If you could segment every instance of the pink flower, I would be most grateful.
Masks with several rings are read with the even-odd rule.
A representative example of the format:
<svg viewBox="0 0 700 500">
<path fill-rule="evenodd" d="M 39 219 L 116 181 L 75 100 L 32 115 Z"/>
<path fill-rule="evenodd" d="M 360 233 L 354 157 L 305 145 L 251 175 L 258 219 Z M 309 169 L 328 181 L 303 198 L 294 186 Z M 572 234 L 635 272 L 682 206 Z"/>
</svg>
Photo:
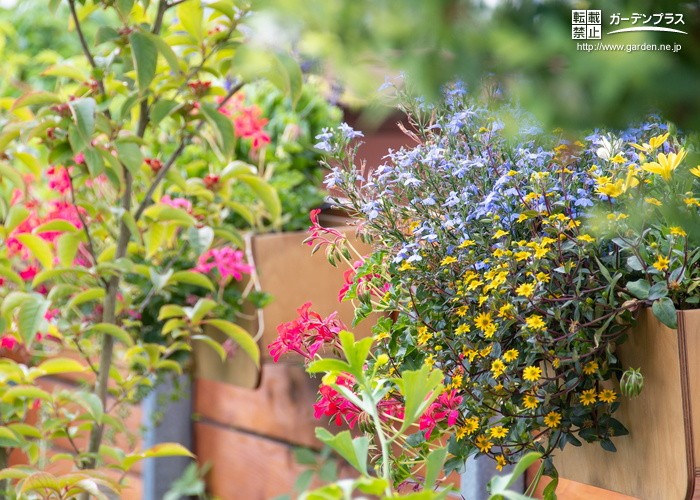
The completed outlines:
<svg viewBox="0 0 700 500">
<path fill-rule="evenodd" d="M 335 424 L 340 426 L 345 421 L 351 429 L 355 426 L 362 411 L 356 406 L 345 398 L 336 390 L 332 386 L 322 384 L 319 388 L 320 399 L 314 405 L 314 416 L 318 419 L 325 415 L 331 417 Z M 351 390 L 355 382 L 351 374 L 341 374 L 336 381 L 336 385 L 346 387 Z"/>
<path fill-rule="evenodd" d="M 0 338 L 0 348 L 8 350 L 13 350 L 19 343 L 17 339 L 13 336 L 9 335 L 5 335 Z"/>
<path fill-rule="evenodd" d="M 243 252 L 239 250 L 235 250 L 231 247 L 223 247 L 209 250 L 199 257 L 198 263 L 194 270 L 203 273 L 208 273 L 214 269 L 218 271 L 222 281 L 231 276 L 234 280 L 239 281 L 243 278 L 243 274 L 248 274 L 253 271 L 253 267 L 244 262 L 244 256 Z"/>
<path fill-rule="evenodd" d="M 55 309 L 48 309 L 44 316 L 44 318 L 48 321 L 50 321 L 55 318 L 59 316 L 61 311 L 57 308 L 53 308 Z"/>
<path fill-rule="evenodd" d="M 192 210 L 192 203 L 188 200 L 184 198 L 172 198 L 167 195 L 161 196 L 160 202 L 174 208 L 179 208 L 189 212 Z"/>
<path fill-rule="evenodd" d="M 278 338 L 267 347 L 275 363 L 279 360 L 280 356 L 291 351 L 299 354 L 310 361 L 324 345 L 337 346 L 339 332 L 345 329 L 345 325 L 337 318 L 337 311 L 324 318 L 316 312 L 310 310 L 311 303 L 307 302 L 297 309 L 298 317 L 292 321 L 278 325 Z"/>
<path fill-rule="evenodd" d="M 318 216 L 322 211 L 319 209 L 310 210 L 309 216 L 312 224 L 308 230 L 309 236 L 304 241 L 307 245 L 320 247 L 326 245 L 333 245 L 337 246 L 346 240 L 346 236 L 336 229 L 328 228 L 321 226 L 318 220 Z"/>
<path fill-rule="evenodd" d="M 67 193 L 71 188 L 70 170 L 60 166 L 51 166 L 47 171 L 49 188 L 61 194 Z"/>
<path fill-rule="evenodd" d="M 77 165 L 79 165 L 85 163 L 85 157 L 84 153 L 80 152 L 73 157 L 73 162 Z"/>
<path fill-rule="evenodd" d="M 241 108 L 237 115 L 233 115 L 234 131 L 236 137 L 242 138 L 251 139 L 251 146 L 253 150 L 257 150 L 271 142 L 270 136 L 263 130 L 264 126 L 268 123 L 268 119 L 260 116 L 262 112 L 257 106 L 253 105 L 245 108 Z"/>
<path fill-rule="evenodd" d="M 34 278 L 38 273 L 38 269 L 36 266 L 30 265 L 22 271 L 18 273 L 20 277 L 23 281 L 28 282 L 32 281 Z"/>
<path fill-rule="evenodd" d="M 420 430 L 426 430 L 426 439 L 430 439 L 430 436 L 435 427 L 447 419 L 447 427 L 455 425 L 459 416 L 459 406 L 464 398 L 458 395 L 456 389 L 443 393 L 432 403 L 421 417 L 419 424 Z"/>
</svg>

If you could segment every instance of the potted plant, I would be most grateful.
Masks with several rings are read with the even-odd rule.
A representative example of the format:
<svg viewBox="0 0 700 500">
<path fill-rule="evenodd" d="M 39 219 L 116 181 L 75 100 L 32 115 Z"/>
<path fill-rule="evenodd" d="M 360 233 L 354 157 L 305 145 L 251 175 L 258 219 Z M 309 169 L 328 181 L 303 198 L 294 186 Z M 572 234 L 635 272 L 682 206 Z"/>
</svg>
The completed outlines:
<svg viewBox="0 0 700 500">
<path fill-rule="evenodd" d="M 586 143 L 544 134 L 521 111 L 495 98 L 484 105 L 458 85 L 446 89 L 445 104 L 431 106 L 403 94 L 402 99 L 414 127 L 410 134 L 418 146 L 390 152 L 387 163 L 361 179 L 352 159 L 357 148 L 352 131 L 339 129 L 323 138 L 334 171 L 326 182 L 343 193 L 337 203 L 356 213 L 360 230 L 375 247 L 356 270 L 345 296 L 358 302 L 357 319 L 374 310 L 393 312 L 374 327 L 374 344 L 361 347 L 369 353 L 363 371 L 376 379 L 382 396 L 409 405 L 400 377 L 417 369 L 439 369 L 444 389 L 425 408 L 416 426 L 401 426 L 404 439 L 385 422 L 367 423 L 364 434 L 379 445 L 388 432 L 403 448 L 394 455 L 380 454 L 385 485 L 422 480 L 410 464 L 427 464 L 446 439 L 448 454 L 441 455 L 446 471 L 459 469 L 469 455 L 493 457 L 499 469 L 533 449 L 544 456 L 541 472 L 556 476 L 553 459 L 559 448 L 595 443 L 612 452 L 635 423 L 619 419 L 622 398 L 616 381 L 622 377 L 622 393 L 631 395 L 640 388 L 635 361 L 625 354 L 625 338 L 634 336 L 635 312 L 648 304 L 658 320 L 675 328 L 676 308 L 691 307 L 697 300 L 699 250 L 686 239 L 697 236 L 697 181 L 683 160 L 685 151 L 675 139 L 669 139 L 664 125 L 653 122 L 626 132 L 621 139 L 594 133 Z M 363 403 L 363 387 L 344 364 L 324 359 L 312 362 L 309 370 L 326 373 L 320 401 L 333 397 L 324 414 L 347 420 L 366 422 L 372 406 Z M 346 351 L 351 339 L 321 335 L 314 325 L 295 337 L 283 329 L 279 342 L 286 346 L 322 343 Z M 673 400 L 680 409 L 692 397 L 686 396 Z M 317 348 L 306 357 L 318 360 Z M 596 469 L 600 461 L 591 461 L 588 470 Z M 544 491 L 546 496 L 556 487 L 556 481 Z"/>
</svg>

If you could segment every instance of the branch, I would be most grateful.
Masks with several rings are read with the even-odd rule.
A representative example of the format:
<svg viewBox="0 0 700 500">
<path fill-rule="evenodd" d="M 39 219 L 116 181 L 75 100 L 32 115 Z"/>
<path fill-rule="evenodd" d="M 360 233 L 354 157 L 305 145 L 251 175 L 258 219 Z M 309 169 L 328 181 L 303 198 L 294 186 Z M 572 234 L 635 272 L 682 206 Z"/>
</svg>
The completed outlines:
<svg viewBox="0 0 700 500">
<path fill-rule="evenodd" d="M 75 0 L 68 0 L 72 18 L 75 25 L 77 34 L 78 34 L 81 46 L 84 54 L 88 60 L 90 65 L 93 69 L 97 69 L 97 64 L 90 50 L 83 32 L 81 25 L 75 6 Z M 95 78 L 97 82 L 101 94 L 105 96 L 105 88 L 102 79 Z"/>
<path fill-rule="evenodd" d="M 74 187 L 73 182 L 73 178 L 69 176 L 69 181 L 71 196 L 71 200 L 74 207 L 77 213 L 87 239 L 88 246 L 89 252 L 93 260 L 93 264 L 97 264 L 97 258 L 95 249 L 89 228 L 84 216 L 81 212 L 76 202 L 76 196 Z"/>
<path fill-rule="evenodd" d="M 187 134 L 182 138 L 177 148 L 159 171 L 147 191 L 143 199 L 137 209 L 134 215 L 135 220 L 139 220 L 145 210 L 151 202 L 151 198 L 159 185 L 172 167 L 177 159 L 198 131 L 202 128 L 204 121 L 200 121 L 194 131 Z M 244 85 L 240 83 L 233 86 L 218 106 L 217 110 L 221 109 L 240 88 Z"/>
</svg>

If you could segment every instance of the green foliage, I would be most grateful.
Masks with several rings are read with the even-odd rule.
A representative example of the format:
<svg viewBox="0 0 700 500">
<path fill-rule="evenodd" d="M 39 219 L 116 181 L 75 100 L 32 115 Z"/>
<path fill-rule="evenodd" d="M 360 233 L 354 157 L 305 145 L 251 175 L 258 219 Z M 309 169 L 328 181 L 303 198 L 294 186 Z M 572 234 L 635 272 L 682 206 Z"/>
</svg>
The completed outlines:
<svg viewBox="0 0 700 500">
<path fill-rule="evenodd" d="M 20 75 L 0 89 L 7 97 L 0 100 L 0 330 L 0 488 L 4 497 L 72 498 L 84 494 L 103 499 L 106 491 L 120 492 L 127 472 L 144 458 L 192 454 L 177 444 L 164 443 L 145 450 L 134 449 L 124 424 L 124 416 L 165 376 L 187 370 L 194 343 L 213 348 L 225 359 L 236 344 L 258 364 L 261 355 L 251 335 L 238 325 L 240 316 L 265 305 L 269 298 L 255 287 L 254 267 L 248 265 L 242 229 L 262 223 L 279 228 L 284 210 L 273 184 L 263 175 L 268 137 L 262 118 L 253 109 L 244 122 L 231 105 L 244 102 L 241 90 L 248 67 L 232 65 L 244 39 L 240 27 L 248 21 L 249 8 L 231 0 L 219 1 L 205 9 L 202 2 L 132 1 L 101 2 L 68 0 L 30 4 L 57 12 L 46 24 L 61 27 L 55 40 L 43 39 L 39 29 L 30 34 L 24 7 L 13 13 L 14 31 L 2 24 L 0 51 L 17 51 L 18 58 L 5 60 L 3 68 Z M 319 101 L 318 92 L 305 90 L 300 70 L 288 56 L 271 54 L 270 58 L 281 61 L 270 77 L 282 90 L 269 93 L 277 100 L 267 110 L 274 114 L 285 105 L 302 126 L 323 126 L 336 111 Z M 278 163 L 288 166 L 305 154 L 300 170 L 308 169 L 316 154 L 306 141 L 277 140 L 275 146 L 290 152 Z M 77 373 L 86 377 L 80 389 L 50 389 L 43 384 L 43 377 Z M 21 58 L 44 45 L 61 51 L 60 56 L 36 58 L 31 71 Z M 5 458 L 14 447 L 26 453 L 28 465 L 6 468 Z M 221 345 L 210 337 L 212 328 L 223 332 L 228 340 Z M 55 461 L 67 472 L 51 475 L 44 470 Z M 180 490 L 196 492 L 197 481 L 191 479 Z M 246 224 L 232 224 L 233 213 L 245 215 Z M 51 455 L 59 440 L 64 451 Z M 266 165 L 276 164 L 275 151 Z"/>
<path fill-rule="evenodd" d="M 266 0 L 271 11 L 260 22 L 272 22 L 279 39 L 297 47 L 312 60 L 328 67 L 348 88 L 348 97 L 366 98 L 374 94 L 385 75 L 405 72 L 419 94 L 439 100 L 440 86 L 456 79 L 463 79 L 476 94 L 493 91 L 494 83 L 504 93 L 514 96 L 549 127 L 590 128 L 604 125 L 621 127 L 642 118 L 650 111 L 657 110 L 684 127 L 698 130 L 700 99 L 695 90 L 700 79 L 700 53 L 697 40 L 691 35 L 698 31 L 700 20 L 691 2 L 623 0 L 579 4 L 565 0 L 547 1 L 488 2 L 473 0 L 366 0 L 349 3 L 342 0 Z M 579 51 L 571 35 L 572 9 L 603 9 L 603 44 L 622 44 L 622 50 Z M 659 13 L 675 13 L 684 15 L 684 24 L 679 27 L 689 35 L 648 32 L 605 34 L 620 26 L 610 26 L 612 14 L 629 17 L 636 13 L 649 16 Z M 681 51 L 625 51 L 628 46 L 645 44 L 682 44 Z"/>
</svg>

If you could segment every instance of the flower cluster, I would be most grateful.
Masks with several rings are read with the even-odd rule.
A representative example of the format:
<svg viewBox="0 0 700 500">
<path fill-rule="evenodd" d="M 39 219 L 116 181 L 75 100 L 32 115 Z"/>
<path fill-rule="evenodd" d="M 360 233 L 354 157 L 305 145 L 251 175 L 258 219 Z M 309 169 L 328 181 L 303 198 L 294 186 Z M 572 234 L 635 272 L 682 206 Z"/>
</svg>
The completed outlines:
<svg viewBox="0 0 700 500">
<path fill-rule="evenodd" d="M 475 452 L 493 457 L 499 468 L 533 449 L 547 456 L 563 444 L 598 441 L 607 449 L 615 449 L 611 439 L 628 432 L 612 415 L 620 404 L 613 379 L 620 366 L 611 349 L 632 322 L 638 298 L 650 303 L 673 296 L 673 290 L 698 286 L 691 269 L 694 253 L 681 251 L 691 228 L 681 223 L 660 229 L 664 241 L 653 231 L 638 232 L 633 244 L 629 226 L 634 219 L 623 210 L 622 198 L 632 192 L 649 197 L 658 183 L 671 183 L 686 154 L 678 144 L 669 142 L 664 125 L 654 122 L 615 135 L 596 132 L 581 142 L 558 136 L 542 137 L 532 125 L 511 129 L 521 122 L 478 102 L 457 86 L 449 90 L 446 103 L 426 114 L 421 103 L 408 111 L 414 126 L 413 138 L 420 141 L 416 147 L 389 151 L 386 162 L 365 178 L 354 166 L 354 135 L 346 130 L 326 131 L 318 140 L 332 155 L 327 183 L 342 193 L 337 203 L 354 213 L 366 238 L 376 249 L 353 273 L 354 285 L 373 275 L 385 276 L 389 285 L 378 298 L 358 288 L 348 298 L 362 298 L 361 318 L 369 308 L 394 313 L 375 327 L 375 355 L 386 355 L 391 362 L 375 369 L 402 372 L 419 363 L 442 370 L 447 392 L 419 420 L 424 442 L 446 433 L 452 436 L 451 453 L 460 460 Z M 677 183 L 685 186 L 683 203 L 696 212 L 683 214 L 689 221 L 697 219 L 696 195 L 687 192 L 692 171 Z M 665 278 L 667 291 L 654 284 L 654 274 Z M 633 280 L 651 278 L 647 287 Z M 505 107 L 506 115 L 521 114 Z"/>
<path fill-rule="evenodd" d="M 342 330 L 346 329 L 344 324 L 337 317 L 336 312 L 325 318 L 310 309 L 312 304 L 307 302 L 297 310 L 298 317 L 290 322 L 277 326 L 278 338 L 267 347 L 275 362 L 279 361 L 280 356 L 290 351 L 295 352 L 310 361 L 324 345 L 330 348 L 338 348 L 338 333 Z"/>
</svg>

